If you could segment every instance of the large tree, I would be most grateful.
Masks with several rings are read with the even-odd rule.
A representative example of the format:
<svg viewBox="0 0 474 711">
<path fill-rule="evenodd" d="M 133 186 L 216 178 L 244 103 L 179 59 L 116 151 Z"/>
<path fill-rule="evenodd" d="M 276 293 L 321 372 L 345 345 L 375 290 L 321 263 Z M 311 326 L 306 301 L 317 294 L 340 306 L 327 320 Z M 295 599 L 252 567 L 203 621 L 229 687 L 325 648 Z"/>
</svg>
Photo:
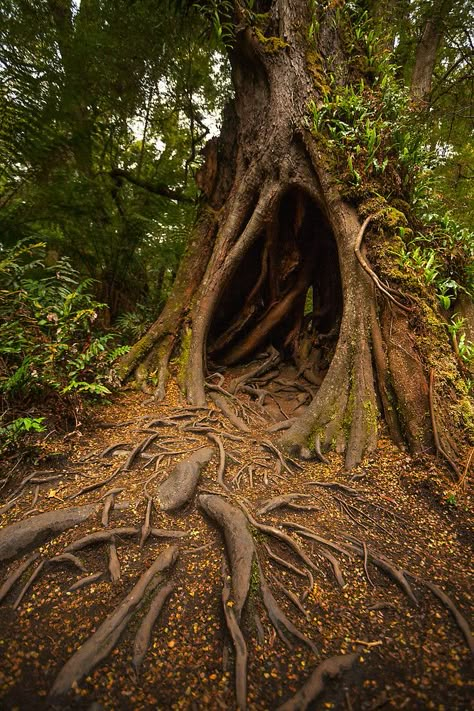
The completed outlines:
<svg viewBox="0 0 474 711">
<path fill-rule="evenodd" d="M 322 344 L 334 339 L 334 351 L 328 372 L 306 413 L 298 418 L 283 438 L 286 447 L 304 457 L 331 447 L 344 452 L 348 469 L 377 445 L 377 414 L 381 410 L 393 439 L 419 453 L 438 448 L 456 469 L 457 450 L 453 430 L 460 430 L 466 410 L 465 393 L 435 293 L 400 261 L 406 243 L 421 226 L 412 209 L 419 196 L 415 174 L 420 170 L 422 139 L 414 137 L 413 120 L 422 97 L 423 109 L 431 87 L 420 67 L 426 26 L 415 56 L 411 98 L 399 87 L 385 37 L 374 29 L 377 18 L 369 13 L 371 3 L 311 2 L 304 0 L 263 0 L 220 4 L 220 27 L 229 35 L 228 48 L 235 98 L 226 110 L 221 136 L 206 146 L 205 163 L 197 179 L 203 197 L 196 225 L 167 305 L 147 334 L 133 347 L 120 366 L 122 378 L 134 374 L 144 388 L 155 379 L 157 397 L 164 396 L 170 356 L 180 349 L 180 370 L 188 401 L 196 406 L 205 404 L 208 364 L 229 365 L 244 361 L 271 343 L 296 361 L 301 372 L 314 379 L 313 363 L 320 357 Z M 446 17 L 454 3 L 443 3 L 436 11 Z M 434 55 L 442 40 L 441 35 L 430 49 Z"/>
</svg>

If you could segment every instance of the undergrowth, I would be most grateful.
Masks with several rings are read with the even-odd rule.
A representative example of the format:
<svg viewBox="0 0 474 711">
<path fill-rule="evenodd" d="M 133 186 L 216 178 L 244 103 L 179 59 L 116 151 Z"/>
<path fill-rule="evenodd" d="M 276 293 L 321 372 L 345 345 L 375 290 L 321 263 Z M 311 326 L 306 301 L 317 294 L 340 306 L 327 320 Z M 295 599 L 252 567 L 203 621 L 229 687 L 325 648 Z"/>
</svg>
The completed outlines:
<svg viewBox="0 0 474 711">
<path fill-rule="evenodd" d="M 457 313 L 456 299 L 464 292 L 474 299 L 474 232 L 460 225 L 446 210 L 436 172 L 448 153 L 445 146 L 429 146 L 426 137 L 426 116 L 413 101 L 408 89 L 398 75 L 394 57 L 380 37 L 367 11 L 363 11 L 354 3 L 348 3 L 337 11 L 345 14 L 343 42 L 347 51 L 348 82 L 333 74 L 327 60 L 314 52 L 307 53 L 315 82 L 316 98 L 308 104 L 307 127 L 335 163 L 344 195 L 350 201 L 356 204 L 378 199 L 403 210 L 408 226 L 399 226 L 400 245 L 392 254 L 399 266 L 433 289 L 448 331 L 456 345 L 457 355 L 471 369 L 474 365 L 474 344 L 467 340 L 462 319 Z M 314 18 L 309 43 L 318 31 L 317 8 L 314 3 Z"/>
<path fill-rule="evenodd" d="M 45 244 L 22 241 L 11 249 L 0 249 L 0 453 L 20 444 L 26 435 L 45 430 L 47 420 L 56 428 L 63 429 L 77 424 L 85 403 L 107 396 L 115 383 L 111 363 L 124 352 L 124 348 L 114 346 L 115 334 L 101 333 L 96 324 L 101 305 L 91 295 L 92 280 L 82 279 L 64 256 L 50 266 L 45 262 Z"/>
</svg>

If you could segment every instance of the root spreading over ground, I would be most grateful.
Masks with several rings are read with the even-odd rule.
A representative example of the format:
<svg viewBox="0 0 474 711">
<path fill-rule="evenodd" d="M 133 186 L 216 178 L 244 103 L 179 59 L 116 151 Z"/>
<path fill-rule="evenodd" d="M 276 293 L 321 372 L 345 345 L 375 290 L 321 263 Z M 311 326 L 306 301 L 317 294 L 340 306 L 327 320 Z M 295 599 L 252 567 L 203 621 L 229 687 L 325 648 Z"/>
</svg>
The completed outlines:
<svg viewBox="0 0 474 711">
<path fill-rule="evenodd" d="M 124 394 L 98 414 L 87 437 L 74 444 L 49 443 L 50 473 L 40 485 L 37 470 L 4 480 L 0 537 L 1 707 L 37 709 L 58 708 L 150 709 L 307 709 L 446 708 L 464 710 L 469 700 L 468 672 L 474 650 L 468 619 L 472 592 L 468 585 L 470 558 L 466 511 L 441 506 L 437 493 L 441 474 L 434 463 L 416 462 L 382 438 L 375 456 L 347 475 L 337 454 L 321 461 L 297 462 L 279 449 L 278 432 L 306 400 L 302 385 L 278 375 L 273 382 L 255 369 L 252 377 L 234 373 L 232 381 L 215 380 L 209 407 L 187 407 L 172 381 L 164 405 L 145 401 L 143 396 Z M 63 458 L 52 457 L 54 447 L 62 447 Z"/>
</svg>

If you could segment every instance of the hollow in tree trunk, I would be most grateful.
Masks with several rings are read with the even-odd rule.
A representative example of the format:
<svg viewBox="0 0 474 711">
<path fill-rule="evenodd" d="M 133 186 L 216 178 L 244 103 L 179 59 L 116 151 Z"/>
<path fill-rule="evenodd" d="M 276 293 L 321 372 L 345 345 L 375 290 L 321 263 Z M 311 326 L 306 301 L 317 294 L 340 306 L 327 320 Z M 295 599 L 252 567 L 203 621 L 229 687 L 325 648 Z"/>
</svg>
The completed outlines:
<svg viewBox="0 0 474 711">
<path fill-rule="evenodd" d="M 179 373 L 189 403 L 199 406 L 205 405 L 208 361 L 221 366 L 245 362 L 272 343 L 303 372 L 326 335 L 338 339 L 326 376 L 310 405 L 285 434 L 282 443 L 287 449 L 304 458 L 331 447 L 345 454 L 346 468 L 351 468 L 376 446 L 379 414 L 383 416 L 393 439 L 416 453 L 434 451 L 437 437 L 443 439 L 442 451 L 456 446 L 450 442 L 448 407 L 442 419 L 437 413 L 438 399 L 452 396 L 457 370 L 432 297 L 417 284 L 415 297 L 408 278 L 395 264 L 393 252 L 399 241 L 398 227 L 406 224 L 403 189 L 389 198 L 381 178 L 372 177 L 367 191 L 350 191 L 329 143 L 315 127 L 308 128 L 309 102 L 321 108 L 324 94 L 364 80 L 377 92 L 376 79 L 352 58 L 344 35 L 353 19 L 340 13 L 334 3 L 318 11 L 318 30 L 307 0 L 277 0 L 255 3 L 254 14 L 235 6 L 235 37 L 229 53 L 235 97 L 226 112 L 220 138 L 211 140 L 205 151 L 205 163 L 198 177 L 202 200 L 196 225 L 167 306 L 146 335 L 133 347 L 120 366 L 121 378 L 133 377 L 146 389 L 153 387 L 158 398 L 164 396 L 170 358 L 177 354 Z M 441 394 L 430 392 L 429 375 L 441 348 L 444 361 Z M 426 323 L 433 321 L 433 338 Z"/>
</svg>

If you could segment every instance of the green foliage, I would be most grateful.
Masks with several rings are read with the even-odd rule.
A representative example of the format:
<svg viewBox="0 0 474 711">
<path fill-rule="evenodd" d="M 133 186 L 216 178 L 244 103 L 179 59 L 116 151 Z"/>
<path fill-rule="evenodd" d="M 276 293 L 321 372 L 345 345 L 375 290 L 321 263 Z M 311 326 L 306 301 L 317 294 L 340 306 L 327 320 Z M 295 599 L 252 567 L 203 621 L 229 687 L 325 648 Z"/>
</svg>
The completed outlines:
<svg viewBox="0 0 474 711">
<path fill-rule="evenodd" d="M 235 35 L 235 29 L 233 21 L 233 12 L 234 8 L 231 0 L 209 0 L 206 2 L 197 1 L 193 6 L 201 13 L 211 27 L 218 42 L 223 42 L 224 45 L 231 46 L 233 43 Z M 250 0 L 246 3 L 250 12 L 253 9 L 254 1 Z"/>
<path fill-rule="evenodd" d="M 363 185 L 373 178 L 383 176 L 382 183 L 387 194 L 402 198 L 414 205 L 421 200 L 427 188 L 427 182 L 419 178 L 428 174 L 433 162 L 433 156 L 425 144 L 422 135 L 418 132 L 410 109 L 408 92 L 395 78 L 393 68 L 387 65 L 383 67 L 385 72 L 376 88 L 362 78 L 356 83 L 339 86 L 335 80 L 318 102 L 310 101 L 309 108 L 311 117 L 309 126 L 315 135 L 324 137 L 327 145 L 339 159 L 343 173 L 343 181 L 356 187 Z"/>
<path fill-rule="evenodd" d="M 138 0 L 134 2 L 63 2 L 7 0 L 0 6 L 0 96 L 2 103 L 0 134 L 0 231 L 3 243 L 10 246 L 34 233 L 59 255 L 67 254 L 78 271 L 93 279 L 97 298 L 108 305 L 111 319 L 145 301 L 153 305 L 164 300 L 184 247 L 195 212 L 192 201 L 197 192 L 191 176 L 199 166 L 199 152 L 211 129 L 215 131 L 226 93 L 226 66 L 216 44 L 200 34 L 205 25 L 195 8 L 179 15 L 167 0 Z M 188 202 L 177 203 L 153 191 L 159 185 L 182 194 Z M 117 168 L 140 183 L 112 175 Z M 157 285 L 154 274 L 163 269 L 167 272 Z"/>
<path fill-rule="evenodd" d="M 4 453 L 8 450 L 17 446 L 22 439 L 27 435 L 33 433 L 45 432 L 45 426 L 43 425 L 44 417 L 38 417 L 34 418 L 28 417 L 18 417 L 6 426 L 0 426 L 0 454 Z"/>
<path fill-rule="evenodd" d="M 423 275 L 425 282 L 434 286 L 441 306 L 447 311 L 451 309 L 460 290 L 474 296 L 474 232 L 462 227 L 447 214 L 439 215 L 434 212 L 421 214 L 424 227 L 423 231 L 419 231 L 396 253 L 401 266 L 411 268 Z M 399 228 L 401 238 L 406 240 L 406 232 L 404 228 Z"/>
<path fill-rule="evenodd" d="M 329 83 L 318 82 L 318 97 L 309 104 L 308 126 L 336 163 L 346 195 L 355 202 L 370 195 L 381 196 L 390 204 L 400 199 L 408 206 L 413 229 L 400 228 L 403 245 L 396 253 L 400 264 L 411 269 L 425 282 L 434 287 L 440 304 L 446 311 L 450 310 L 458 293 L 463 290 L 474 296 L 474 231 L 461 226 L 446 209 L 441 199 L 444 184 L 440 178 L 442 168 L 450 154 L 450 146 L 436 143 L 439 130 L 430 135 L 425 107 L 416 107 L 396 64 L 393 52 L 389 51 L 383 31 L 362 7 L 362 3 L 348 2 L 342 8 L 337 22 L 343 36 L 349 79 L 329 74 Z"/>
<path fill-rule="evenodd" d="M 115 321 L 114 325 L 120 333 L 122 338 L 131 343 L 136 343 L 151 325 L 156 316 L 156 312 L 147 306 L 139 304 L 135 310 L 121 314 Z"/>
<path fill-rule="evenodd" d="M 423 214 L 424 230 L 419 231 L 395 253 L 400 265 L 405 269 L 409 269 L 426 283 L 434 288 L 440 305 L 449 317 L 447 328 L 452 337 L 456 338 L 459 357 L 469 366 L 474 365 L 474 345 L 467 340 L 462 332 L 463 320 L 453 313 L 456 299 L 460 292 L 464 292 L 474 298 L 474 233 L 460 226 L 448 215 L 441 216 L 432 212 Z M 403 241 L 410 233 L 402 227 L 398 230 Z"/>
<path fill-rule="evenodd" d="M 0 251 L 0 395 L 2 399 L 2 426 L 8 442 L 15 440 L 23 433 L 38 429 L 42 419 L 18 416 L 20 412 L 33 407 L 54 416 L 57 422 L 76 417 L 82 407 L 78 393 L 94 398 L 109 394 L 113 378 L 109 371 L 112 361 L 124 351 L 123 347 L 110 350 L 112 334 L 100 334 L 93 329 L 102 305 L 90 296 L 91 280 L 81 280 L 67 259 L 63 258 L 48 266 L 45 262 L 44 244 L 20 242 L 14 249 Z"/>
</svg>

